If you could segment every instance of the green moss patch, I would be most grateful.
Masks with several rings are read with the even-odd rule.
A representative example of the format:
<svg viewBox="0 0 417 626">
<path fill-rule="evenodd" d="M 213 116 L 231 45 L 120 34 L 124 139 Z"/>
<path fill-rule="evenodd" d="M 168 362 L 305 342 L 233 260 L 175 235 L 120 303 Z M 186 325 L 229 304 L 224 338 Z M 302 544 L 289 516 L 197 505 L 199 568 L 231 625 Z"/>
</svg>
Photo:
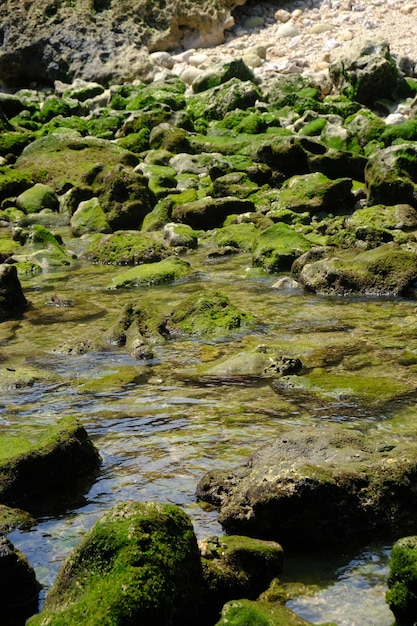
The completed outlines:
<svg viewBox="0 0 417 626">
<path fill-rule="evenodd" d="M 135 231 L 120 231 L 104 237 L 99 241 L 94 240 L 84 253 L 85 258 L 95 263 L 118 265 L 137 265 L 145 263 L 153 263 L 161 260 L 169 256 L 170 252 L 164 242 L 161 234 L 157 233 L 148 234 Z"/>
<path fill-rule="evenodd" d="M 153 263 L 149 263 L 118 273 L 113 279 L 108 289 L 117 289 L 157 285 L 182 279 L 191 273 L 191 267 L 189 263 L 176 257 L 170 257 L 161 261 Z"/>
</svg>

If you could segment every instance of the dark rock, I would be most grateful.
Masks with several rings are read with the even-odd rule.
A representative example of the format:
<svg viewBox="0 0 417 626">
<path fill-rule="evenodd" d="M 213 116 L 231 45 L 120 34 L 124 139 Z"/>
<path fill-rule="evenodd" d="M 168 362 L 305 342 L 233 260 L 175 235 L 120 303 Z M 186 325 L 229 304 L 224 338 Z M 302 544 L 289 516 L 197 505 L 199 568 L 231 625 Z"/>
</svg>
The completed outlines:
<svg viewBox="0 0 417 626">
<path fill-rule="evenodd" d="M 343 543 L 347 538 L 364 537 L 378 530 L 391 530 L 403 524 L 417 505 L 415 443 L 411 438 L 395 445 L 389 436 L 383 437 L 378 433 L 376 440 L 340 426 L 328 425 L 297 429 L 283 433 L 278 439 L 254 453 L 246 465 L 230 471 L 215 470 L 205 475 L 197 487 L 197 497 L 220 507 L 219 521 L 228 533 L 234 533 L 278 541 L 283 545 L 310 545 Z"/>
<path fill-rule="evenodd" d="M 16 268 L 14 265 L 6 264 L 0 264 L 0 322 L 12 316 L 20 315 L 27 308 L 27 301 L 23 293 L 21 285 L 18 277 Z"/>
<path fill-rule="evenodd" d="M 398 82 L 398 69 L 390 54 L 389 43 L 382 41 L 372 41 L 361 39 L 354 39 L 351 43 L 332 59 L 329 69 L 330 75 L 334 83 L 341 93 L 367 106 L 372 106 L 378 99 L 391 98 Z"/>
<path fill-rule="evenodd" d="M 230 197 L 214 198 L 209 196 L 175 207 L 172 212 L 172 221 L 179 222 L 189 225 L 194 229 L 210 230 L 214 228 L 222 226 L 225 219 L 228 215 L 245 213 L 255 211 L 254 203 L 248 199 L 243 199 L 236 197 Z"/>
<path fill-rule="evenodd" d="M 0 589 L 1 623 L 5 626 L 23 626 L 29 616 L 34 614 L 38 609 L 38 597 L 41 586 L 36 579 L 35 572 L 23 554 L 18 550 L 14 546 L 6 537 L 0 537 Z"/>
</svg>

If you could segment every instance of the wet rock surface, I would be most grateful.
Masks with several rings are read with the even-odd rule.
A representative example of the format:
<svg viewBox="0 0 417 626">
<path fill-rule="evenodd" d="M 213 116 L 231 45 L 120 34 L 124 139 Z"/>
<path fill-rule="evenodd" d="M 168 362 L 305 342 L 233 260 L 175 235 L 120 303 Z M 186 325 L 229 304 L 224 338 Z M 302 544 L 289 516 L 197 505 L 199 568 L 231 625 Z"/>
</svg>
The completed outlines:
<svg viewBox="0 0 417 626">
<path fill-rule="evenodd" d="M 372 438 L 340 427 L 328 425 L 324 427 L 303 428 L 298 432 L 285 432 L 271 444 L 254 453 L 245 466 L 229 471 L 215 470 L 201 479 L 196 496 L 220 507 L 219 521 L 227 532 L 275 540 L 286 546 L 340 544 L 359 533 L 363 536 L 375 531 L 400 528 L 415 505 L 416 496 L 414 485 L 416 465 L 412 458 L 415 441 L 394 441 L 389 437 L 379 439 L 378 443 Z"/>
</svg>

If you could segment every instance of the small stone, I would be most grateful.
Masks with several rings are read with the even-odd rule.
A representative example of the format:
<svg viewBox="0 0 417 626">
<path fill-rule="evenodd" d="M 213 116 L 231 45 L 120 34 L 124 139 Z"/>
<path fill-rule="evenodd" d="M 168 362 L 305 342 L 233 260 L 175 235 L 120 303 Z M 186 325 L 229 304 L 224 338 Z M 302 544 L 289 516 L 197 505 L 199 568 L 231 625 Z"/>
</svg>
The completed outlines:
<svg viewBox="0 0 417 626">
<path fill-rule="evenodd" d="M 288 22 L 291 18 L 291 13 L 288 11 L 281 9 L 275 12 L 275 19 L 277 22 L 284 23 Z"/>
<path fill-rule="evenodd" d="M 289 22 L 284 24 L 283 24 L 278 27 L 276 35 L 279 38 L 286 38 L 284 37 L 292 38 L 297 36 L 301 34 L 298 28 L 295 24 Z"/>
<path fill-rule="evenodd" d="M 390 113 L 385 119 L 385 123 L 388 125 L 395 125 L 403 123 L 406 119 L 406 118 L 403 114 L 399 113 Z"/>
</svg>

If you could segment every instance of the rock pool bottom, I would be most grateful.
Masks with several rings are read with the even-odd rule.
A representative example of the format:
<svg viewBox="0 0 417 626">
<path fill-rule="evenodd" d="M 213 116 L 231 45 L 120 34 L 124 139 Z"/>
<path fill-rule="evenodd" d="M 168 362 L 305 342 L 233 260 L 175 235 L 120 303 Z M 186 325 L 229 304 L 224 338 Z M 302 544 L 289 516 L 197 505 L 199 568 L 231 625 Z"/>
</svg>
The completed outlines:
<svg viewBox="0 0 417 626">
<path fill-rule="evenodd" d="M 192 517 L 198 537 L 221 532 L 215 511 L 200 508 L 193 495 L 199 478 L 212 468 L 235 466 L 283 430 L 314 422 L 339 422 L 351 427 L 408 433 L 414 427 L 417 349 L 416 303 L 404 300 L 320 298 L 270 289 L 276 277 L 249 275 L 243 255 L 234 261 L 219 261 L 176 286 L 113 293 L 102 288 L 113 268 L 81 268 L 64 281 L 61 276 L 23 285 L 32 305 L 22 321 L 2 323 L 0 349 L 4 376 L 0 384 L 1 431 L 35 433 L 66 413 L 78 416 L 102 454 L 103 462 L 99 475 L 33 508 L 39 523 L 29 532 L 14 531 L 9 538 L 28 556 L 46 590 L 50 586 L 62 561 L 100 514 L 116 502 L 131 499 L 164 501 L 182 505 Z M 260 317 L 264 322 L 249 333 L 236 334 L 226 340 L 178 339 L 154 345 L 154 360 L 148 364 L 149 373 L 142 381 L 120 380 L 120 372 L 142 366 L 120 348 L 78 354 L 67 346 L 102 338 L 126 302 L 151 294 L 161 306 L 207 285 L 226 292 L 234 303 Z M 353 551 L 313 560 L 287 558 L 285 579 L 306 582 L 312 593 L 292 600 L 290 607 L 311 622 L 333 621 L 340 626 L 355 624 L 389 626 L 393 620 L 384 599 L 390 545 L 385 542 L 374 546 L 364 545 Z M 317 374 L 307 384 L 279 389 L 270 379 L 259 377 L 202 377 L 198 368 L 261 344 L 300 358 Z M 357 371 L 360 379 L 375 380 L 375 389 L 351 388 Z M 48 306 L 57 290 L 60 298 L 76 302 L 74 307 Z M 113 374 L 116 379 L 102 388 L 84 384 Z M 384 384 L 391 379 L 403 384 L 403 393 Z M 21 375 L 22 384 L 9 385 L 7 375 Z"/>
</svg>

